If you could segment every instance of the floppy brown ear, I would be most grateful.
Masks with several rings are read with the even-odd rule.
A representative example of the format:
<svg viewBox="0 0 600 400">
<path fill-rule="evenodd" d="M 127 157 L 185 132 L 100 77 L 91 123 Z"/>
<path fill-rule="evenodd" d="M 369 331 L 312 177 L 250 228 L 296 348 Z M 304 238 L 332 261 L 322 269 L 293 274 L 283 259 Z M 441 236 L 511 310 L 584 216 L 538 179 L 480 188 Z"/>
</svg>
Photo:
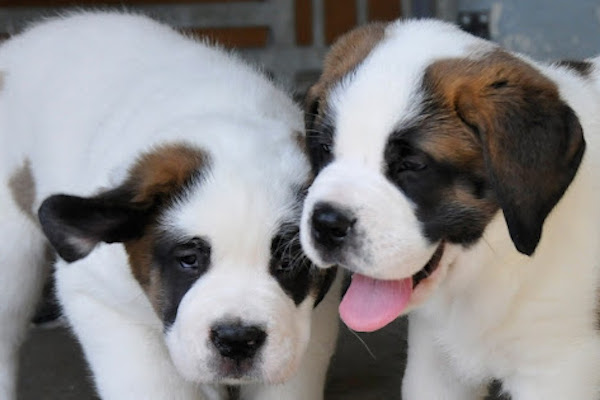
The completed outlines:
<svg viewBox="0 0 600 400">
<path fill-rule="evenodd" d="M 82 197 L 59 194 L 48 197 L 39 208 L 38 215 L 44 233 L 61 258 L 69 262 L 78 260 L 88 255 L 99 242 L 125 242 L 142 236 L 146 227 L 150 223 L 162 204 L 177 194 L 202 166 L 206 161 L 205 153 L 184 145 L 169 145 L 157 149 L 141 157 L 129 172 L 128 179 L 118 187 L 91 197 Z"/>
<path fill-rule="evenodd" d="M 582 128 L 574 111 L 561 99 L 555 84 L 528 64 L 506 53 L 500 53 L 468 66 L 462 73 L 469 78 L 456 80 L 455 95 L 455 108 L 460 118 L 476 132 L 481 141 L 484 161 L 491 183 L 504 214 L 512 240 L 519 251 L 528 255 L 533 254 L 540 239 L 544 221 L 553 208 L 561 198 L 576 174 L 584 153 L 585 145 Z"/>
</svg>

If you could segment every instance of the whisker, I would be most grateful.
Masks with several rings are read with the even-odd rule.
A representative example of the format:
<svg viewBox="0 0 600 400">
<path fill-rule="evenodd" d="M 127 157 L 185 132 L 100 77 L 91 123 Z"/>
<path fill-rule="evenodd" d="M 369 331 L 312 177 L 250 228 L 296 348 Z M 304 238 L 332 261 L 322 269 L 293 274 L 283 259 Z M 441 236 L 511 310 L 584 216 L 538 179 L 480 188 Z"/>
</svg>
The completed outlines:
<svg viewBox="0 0 600 400">
<path fill-rule="evenodd" d="M 297 252 L 292 261 L 291 263 L 295 268 L 304 257 L 304 255 L 302 251 L 297 251 Z"/>
<path fill-rule="evenodd" d="M 486 237 L 482 235 L 482 239 L 484 242 L 495 255 L 496 253 L 496 251 L 495 250 L 486 238 Z"/>
<path fill-rule="evenodd" d="M 374 354 L 370 349 L 366 343 L 355 331 L 351 330 L 350 331 L 359 341 L 365 348 L 371 357 L 375 360 L 376 360 L 376 356 Z"/>
</svg>

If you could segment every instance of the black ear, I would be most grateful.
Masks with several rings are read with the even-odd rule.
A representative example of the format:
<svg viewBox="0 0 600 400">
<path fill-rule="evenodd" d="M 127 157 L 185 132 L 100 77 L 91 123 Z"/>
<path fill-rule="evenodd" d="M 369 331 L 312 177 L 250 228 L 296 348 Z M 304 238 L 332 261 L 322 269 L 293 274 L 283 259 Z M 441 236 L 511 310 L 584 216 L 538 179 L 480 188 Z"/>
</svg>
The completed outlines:
<svg viewBox="0 0 600 400">
<path fill-rule="evenodd" d="M 207 155 L 201 150 L 185 144 L 173 144 L 163 146 L 141 156 L 129 171 L 128 179 L 118 187 L 95 196 L 86 198 L 66 195 L 55 195 L 46 199 L 39 208 L 38 215 L 43 231 L 54 248 L 65 261 L 72 262 L 87 256 L 99 242 L 125 242 L 142 237 L 146 228 L 154 219 L 160 207 L 176 196 L 208 166 L 209 160 Z"/>
<path fill-rule="evenodd" d="M 540 239 L 545 219 L 561 198 L 576 174 L 585 150 L 585 143 L 582 128 L 574 111 L 562 101 L 554 84 L 532 68 L 519 61 L 512 60 L 510 64 L 495 65 L 497 73 L 492 81 L 481 76 L 461 86 L 457 98 L 457 111 L 463 120 L 477 132 L 481 140 L 485 164 L 493 188 L 509 229 L 511 238 L 518 250 L 527 255 L 533 254 Z"/>
<path fill-rule="evenodd" d="M 93 197 L 87 198 L 64 195 L 55 195 L 48 198 L 43 202 L 38 212 L 39 219 L 44 233 L 61 258 L 69 262 L 78 260 L 88 255 L 99 242 L 111 243 L 128 241 L 140 237 L 149 221 L 152 214 L 153 208 L 147 205 L 133 203 L 130 196 L 126 196 L 123 190 L 115 190 Z"/>
<path fill-rule="evenodd" d="M 585 150 L 585 143 L 581 127 L 575 114 L 567 105 L 554 107 L 553 113 L 539 113 L 535 118 L 532 114 L 524 127 L 510 123 L 504 126 L 507 130 L 507 136 L 488 141 L 490 175 L 506 220 L 512 240 L 519 251 L 528 255 L 533 254 L 541 237 L 543 224 L 548 215 L 561 198 L 576 174 Z M 503 155 L 493 154 L 499 148 Z M 490 150 L 496 145 L 496 150 Z"/>
</svg>

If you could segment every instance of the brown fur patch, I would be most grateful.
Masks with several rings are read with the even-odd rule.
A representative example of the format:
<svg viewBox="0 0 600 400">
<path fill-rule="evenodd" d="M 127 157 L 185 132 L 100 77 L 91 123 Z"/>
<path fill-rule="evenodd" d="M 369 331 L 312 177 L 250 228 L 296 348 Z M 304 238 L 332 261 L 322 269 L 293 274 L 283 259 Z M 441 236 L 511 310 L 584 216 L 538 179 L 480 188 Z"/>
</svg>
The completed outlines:
<svg viewBox="0 0 600 400">
<path fill-rule="evenodd" d="M 429 97 L 424 113 L 434 115 L 432 130 L 436 132 L 423 140 L 423 145 L 434 158 L 444 159 L 457 166 L 478 170 L 483 167 L 504 212 L 515 244 L 524 253 L 531 254 L 537 245 L 543 221 L 567 188 L 577 169 L 585 147 L 581 127 L 574 112 L 561 99 L 556 85 L 534 67 L 504 51 L 497 50 L 480 59 L 449 59 L 435 62 L 427 69 L 423 84 Z"/>
<path fill-rule="evenodd" d="M 142 203 L 152 200 L 157 196 L 167 195 L 176 191 L 181 188 L 193 172 L 201 168 L 206 163 L 206 154 L 195 148 L 180 144 L 161 146 L 153 151 L 142 156 L 133 167 L 130 172 L 129 182 L 135 186 L 135 194 L 133 201 Z"/>
<path fill-rule="evenodd" d="M 445 118 L 439 120 L 435 125 L 423 130 L 419 142 L 423 150 L 426 152 L 438 162 L 448 163 L 462 169 L 476 170 L 483 171 L 483 160 L 481 152 L 481 146 L 476 137 L 470 132 L 457 120 L 450 118 Z"/>
<path fill-rule="evenodd" d="M 142 156 L 131 169 L 126 185 L 130 185 L 134 191 L 133 202 L 146 203 L 150 202 L 162 204 L 180 191 L 194 174 L 208 166 L 209 160 L 207 155 L 199 149 L 182 144 L 174 144 L 160 147 L 153 151 Z M 156 222 L 149 224 L 141 238 L 124 243 L 129 259 L 131 269 L 134 276 L 142 286 L 157 311 L 160 301 L 160 283 L 158 274 L 152 274 L 153 246 L 154 247 Z"/>
<path fill-rule="evenodd" d="M 37 224 L 37 218 L 34 213 L 33 206 L 36 194 L 36 188 L 30 162 L 29 160 L 25 160 L 24 165 L 13 172 L 9 179 L 8 186 L 14 201 L 22 212 L 29 218 Z"/>
<path fill-rule="evenodd" d="M 303 133 L 298 131 L 294 131 L 293 134 L 293 138 L 296 144 L 303 154 L 308 155 L 306 141 L 306 137 Z"/>
<path fill-rule="evenodd" d="M 556 85 L 530 65 L 503 51 L 497 51 L 479 60 L 457 59 L 436 62 L 428 68 L 425 79 L 440 103 L 480 134 L 476 139 L 481 141 L 490 158 L 491 164 L 502 164 L 504 168 L 511 168 L 511 175 L 523 177 L 531 173 L 531 169 L 538 167 L 535 154 L 529 153 L 531 162 L 510 162 L 510 158 L 518 154 L 507 152 L 506 145 L 510 142 L 516 143 L 526 135 L 526 131 L 516 132 L 499 125 L 506 123 L 525 128 L 526 120 L 538 120 L 538 113 L 552 115 L 551 110 L 562 104 Z M 466 155 L 474 153 L 474 141 L 456 132 L 445 138 L 438 136 L 431 145 L 433 152 L 456 158 L 471 158 Z M 558 154 L 565 150 L 569 158 L 577 151 L 579 140 L 575 140 L 568 143 L 560 143 L 568 146 L 554 149 Z M 514 148 L 518 153 L 522 153 L 526 149 Z M 545 139 L 532 137 L 527 140 Z M 461 154 L 450 155 L 458 150 Z"/>
<path fill-rule="evenodd" d="M 451 59 L 435 62 L 427 69 L 425 78 L 428 86 L 436 91 L 439 98 L 444 101 L 445 105 L 454 109 L 459 117 L 470 124 L 478 124 L 484 126 L 492 124 L 501 107 L 505 108 L 522 105 L 529 99 L 525 95 L 529 94 L 551 102 L 559 101 L 558 91 L 555 84 L 527 63 L 503 51 L 499 50 L 491 53 L 480 59 Z"/>
<path fill-rule="evenodd" d="M 326 56 L 324 62 L 322 74 L 318 82 L 309 89 L 307 96 L 306 104 L 310 108 L 311 104 L 318 100 L 321 103 L 320 108 L 324 107 L 327 96 L 327 92 L 338 82 L 366 58 L 372 50 L 383 37 L 384 35 L 386 24 L 382 23 L 374 23 L 360 27 L 349 32 L 344 35 L 335 42 Z"/>
<path fill-rule="evenodd" d="M 147 232 L 142 238 L 124 243 L 128 255 L 131 268 L 133 274 L 136 279 L 143 286 L 145 290 L 149 290 L 150 280 L 150 275 L 152 260 L 152 252 L 154 240 L 154 236 L 151 232 Z"/>
<path fill-rule="evenodd" d="M 448 193 L 448 198 L 458 206 L 459 204 L 462 208 L 473 209 L 477 209 L 482 217 L 483 216 L 486 221 L 492 218 L 499 208 L 494 198 L 484 197 L 479 198 L 473 194 L 472 190 L 468 188 L 458 186 Z"/>
<path fill-rule="evenodd" d="M 155 310 L 161 316 L 161 302 L 160 279 L 159 274 L 153 274 L 152 264 L 153 262 L 153 251 L 155 236 L 150 228 L 147 233 L 140 239 L 123 243 L 128 254 L 131 271 L 144 290 Z"/>
</svg>

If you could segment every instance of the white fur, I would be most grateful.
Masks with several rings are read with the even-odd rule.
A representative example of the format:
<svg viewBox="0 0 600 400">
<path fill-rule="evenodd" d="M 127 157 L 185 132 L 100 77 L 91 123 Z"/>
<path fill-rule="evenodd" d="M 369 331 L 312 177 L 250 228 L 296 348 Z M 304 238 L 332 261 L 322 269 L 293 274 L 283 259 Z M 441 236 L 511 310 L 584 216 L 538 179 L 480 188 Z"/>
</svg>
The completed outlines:
<svg viewBox="0 0 600 400">
<path fill-rule="evenodd" d="M 18 355 L 18 350 L 24 337 L 45 278 L 48 272 L 44 270 L 43 260 L 45 240 L 43 235 L 30 219 L 21 214 L 6 191 L 0 189 L 0 236 L 2 240 L 0 247 L 0 295 L 3 302 L 0 306 L 0 399 L 12 399 L 15 395 L 15 389 Z"/>
<path fill-rule="evenodd" d="M 547 219 L 539 246 L 532 257 L 523 256 L 514 247 L 500 211 L 488 225 L 481 240 L 469 248 L 447 244 L 440 266 L 425 288 L 417 286 L 410 305 L 408 363 L 402 391 L 404 400 L 481 400 L 486 384 L 493 378 L 501 379 L 514 400 L 594 400 L 600 396 L 600 340 L 598 311 L 600 276 L 600 97 L 600 59 L 592 60 L 596 66 L 591 78 L 583 78 L 564 68 L 536 63 L 522 56 L 518 56 L 538 69 L 558 86 L 562 98 L 576 113 L 583 128 L 587 144 L 586 153 L 574 181 Z M 329 100 L 336 130 L 334 160 L 317 177 L 307 199 L 302 226 L 303 245 L 309 255 L 322 264 L 308 234 L 308 215 L 316 202 L 333 200 L 354 212 L 366 239 L 364 252 L 374 255 L 374 264 L 358 256 L 348 268 L 381 279 L 396 279 L 409 276 L 421 268 L 436 247 L 425 247 L 416 223 L 411 202 L 382 177 L 383 147 L 391 131 L 419 115 L 420 85 L 425 68 L 434 61 L 449 58 L 477 57 L 495 45 L 470 36 L 446 24 L 430 21 L 408 21 L 389 25 L 383 39 L 356 70 L 332 90 Z M 380 236 L 400 239 L 379 244 Z"/>
<path fill-rule="evenodd" d="M 138 155 L 164 142 L 184 142 L 207 151 L 212 166 L 204 182 L 191 186 L 189 196 L 165 213 L 162 226 L 192 235 L 209 235 L 213 246 L 214 264 L 205 279 L 199 279 L 182 299 L 180 315 L 165 336 L 162 324 L 129 268 L 127 256 L 122 244 L 99 244 L 89 256 L 71 264 L 59 260 L 56 274 L 58 297 L 91 366 L 100 395 L 106 399 L 220 399 L 221 388 L 211 384 L 206 357 L 207 326 L 225 314 L 269 324 L 269 340 L 258 382 L 246 385 L 241 391 L 246 399 L 319 399 L 323 397 L 324 378 L 337 335 L 336 302 L 338 281 L 320 306 L 313 311 L 311 295 L 298 308 L 267 271 L 271 238 L 279 224 L 298 216 L 294 187 L 307 182 L 309 165 L 295 143 L 294 134 L 303 131 L 301 112 L 284 91 L 277 88 L 258 72 L 225 52 L 184 37 L 168 27 L 140 16 L 108 13 L 74 15 L 40 24 L 0 46 L 0 70 L 4 81 L 0 93 L 0 238 L 0 399 L 13 399 L 17 349 L 29 320 L 44 275 L 40 269 L 45 242 L 39 228 L 17 208 L 6 185 L 11 175 L 29 160 L 36 185 L 34 212 L 46 196 L 59 192 L 86 196 L 119 184 Z"/>
</svg>

